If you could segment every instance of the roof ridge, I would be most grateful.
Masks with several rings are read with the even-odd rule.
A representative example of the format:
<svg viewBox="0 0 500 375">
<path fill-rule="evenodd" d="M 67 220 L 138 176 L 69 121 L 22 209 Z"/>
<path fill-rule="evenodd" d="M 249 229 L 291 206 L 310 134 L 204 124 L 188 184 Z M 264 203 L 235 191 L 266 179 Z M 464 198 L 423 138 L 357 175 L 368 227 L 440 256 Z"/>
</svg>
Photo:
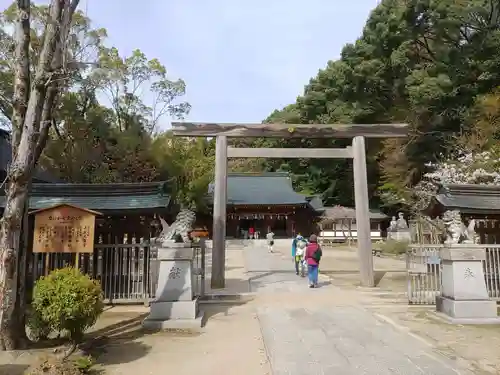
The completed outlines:
<svg viewBox="0 0 500 375">
<path fill-rule="evenodd" d="M 152 182 L 127 182 L 105 183 L 64 183 L 66 182 L 58 183 L 53 183 L 49 184 L 45 183 L 33 183 L 33 186 L 46 186 L 51 185 L 49 186 L 66 187 L 96 187 L 101 188 L 106 187 L 125 186 L 130 187 L 134 186 L 135 187 L 142 186 L 146 187 L 151 186 L 159 186 L 168 181 L 154 181 Z"/>
<path fill-rule="evenodd" d="M 452 194 L 465 195 L 475 195 L 481 193 L 487 195 L 497 195 L 500 191 L 500 186 L 496 185 L 490 185 L 468 184 L 443 184 L 437 194 L 449 194 L 454 195 Z"/>
<path fill-rule="evenodd" d="M 96 184 L 80 183 L 73 184 L 71 183 L 54 183 L 50 184 L 44 183 L 36 183 L 32 184 L 31 196 L 48 196 L 52 197 L 57 196 L 88 196 L 120 196 L 143 195 L 155 195 L 166 194 L 166 181 L 159 182 L 129 183 Z"/>
</svg>

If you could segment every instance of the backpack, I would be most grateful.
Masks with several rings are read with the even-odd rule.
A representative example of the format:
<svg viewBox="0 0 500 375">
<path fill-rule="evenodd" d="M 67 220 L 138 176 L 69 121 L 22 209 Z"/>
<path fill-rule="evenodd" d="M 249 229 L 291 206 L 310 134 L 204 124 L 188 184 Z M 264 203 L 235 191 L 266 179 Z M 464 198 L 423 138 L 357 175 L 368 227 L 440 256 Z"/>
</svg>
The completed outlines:
<svg viewBox="0 0 500 375">
<path fill-rule="evenodd" d="M 319 245 L 317 245 L 317 248 L 313 254 L 312 257 L 315 261 L 319 263 L 322 256 L 322 251 Z"/>
</svg>

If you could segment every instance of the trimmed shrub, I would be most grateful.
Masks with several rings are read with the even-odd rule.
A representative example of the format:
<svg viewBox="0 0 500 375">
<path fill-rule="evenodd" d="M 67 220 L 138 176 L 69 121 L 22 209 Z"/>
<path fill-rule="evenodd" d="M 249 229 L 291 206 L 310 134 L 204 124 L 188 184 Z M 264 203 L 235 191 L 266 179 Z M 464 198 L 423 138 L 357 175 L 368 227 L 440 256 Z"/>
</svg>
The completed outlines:
<svg viewBox="0 0 500 375">
<path fill-rule="evenodd" d="M 50 325 L 42 319 L 41 315 L 38 311 L 31 307 L 27 314 L 27 320 L 26 322 L 28 327 L 30 339 L 35 341 L 46 340 L 52 331 L 52 329 Z"/>
<path fill-rule="evenodd" d="M 400 255 L 405 254 L 409 247 L 409 242 L 405 241 L 401 241 L 389 240 L 379 245 L 380 249 L 383 253 Z"/>
<path fill-rule="evenodd" d="M 79 357 L 73 360 L 64 360 L 53 356 L 41 358 L 24 372 L 24 375 L 81 375 L 90 373 L 93 363 L 91 358 L 87 357 Z"/>
<path fill-rule="evenodd" d="M 92 357 L 90 356 L 81 356 L 74 359 L 73 364 L 82 374 L 86 374 L 90 372 L 93 365 L 94 365 L 94 361 Z"/>
<path fill-rule="evenodd" d="M 52 271 L 48 276 L 43 277 L 37 281 L 34 288 L 32 305 L 42 322 L 46 322 L 51 329 L 57 332 L 68 332 L 69 336 L 73 343 L 79 343 L 83 338 L 84 332 L 94 324 L 103 310 L 103 300 L 102 291 L 99 283 L 86 275 L 82 274 L 78 269 L 68 267 Z"/>
</svg>

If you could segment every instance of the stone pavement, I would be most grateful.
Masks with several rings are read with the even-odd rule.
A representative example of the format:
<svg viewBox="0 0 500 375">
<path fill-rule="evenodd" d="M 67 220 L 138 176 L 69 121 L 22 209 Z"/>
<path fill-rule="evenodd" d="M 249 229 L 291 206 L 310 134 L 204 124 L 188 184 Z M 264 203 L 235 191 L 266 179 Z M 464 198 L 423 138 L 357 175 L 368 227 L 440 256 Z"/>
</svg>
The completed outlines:
<svg viewBox="0 0 500 375">
<path fill-rule="evenodd" d="M 245 249 L 245 267 L 250 276 L 250 289 L 257 294 L 255 304 L 269 361 L 274 375 L 397 375 L 440 375 L 473 374 L 467 370 L 458 368 L 459 364 L 434 352 L 428 344 L 388 323 L 380 320 L 361 305 L 355 297 L 349 297 L 347 293 L 323 280 L 319 289 L 308 289 L 306 280 L 295 275 L 291 258 L 286 256 L 287 252 L 269 254 L 265 248 L 248 245 Z"/>
</svg>

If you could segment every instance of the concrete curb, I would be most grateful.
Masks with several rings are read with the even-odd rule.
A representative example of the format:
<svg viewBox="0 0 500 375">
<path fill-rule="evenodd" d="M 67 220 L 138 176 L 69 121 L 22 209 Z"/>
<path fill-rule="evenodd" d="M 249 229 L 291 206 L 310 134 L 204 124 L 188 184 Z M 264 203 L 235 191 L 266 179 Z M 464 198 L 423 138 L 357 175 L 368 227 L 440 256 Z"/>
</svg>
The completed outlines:
<svg viewBox="0 0 500 375">
<path fill-rule="evenodd" d="M 256 293 L 245 293 L 223 294 L 207 294 L 198 301 L 202 304 L 229 303 L 243 303 L 251 301 L 256 297 Z"/>
<path fill-rule="evenodd" d="M 215 294 L 206 294 L 203 298 L 199 298 L 199 303 L 203 305 L 204 304 L 215 304 L 219 303 L 230 304 L 239 304 L 249 302 L 253 300 L 256 296 L 256 293 L 247 292 L 249 293 Z M 118 304 L 116 305 L 107 305 L 104 310 L 104 312 L 109 313 L 147 313 L 150 311 L 150 307 L 143 304 Z"/>
</svg>

